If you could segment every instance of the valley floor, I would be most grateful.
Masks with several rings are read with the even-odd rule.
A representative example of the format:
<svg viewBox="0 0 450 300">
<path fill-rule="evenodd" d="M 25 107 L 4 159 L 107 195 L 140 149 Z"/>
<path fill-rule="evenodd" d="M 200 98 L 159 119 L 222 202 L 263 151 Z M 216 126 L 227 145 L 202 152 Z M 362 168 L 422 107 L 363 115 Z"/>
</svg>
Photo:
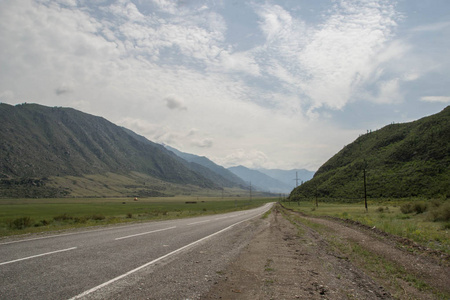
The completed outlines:
<svg viewBox="0 0 450 300">
<path fill-rule="evenodd" d="M 277 204 L 267 220 L 271 224 L 255 236 L 234 261 L 218 274 L 218 279 L 201 299 L 421 299 L 450 299 L 450 261 L 448 255 L 429 251 L 405 242 L 401 243 L 394 237 L 356 225 L 348 224 L 335 220 L 309 217 L 284 209 Z"/>
</svg>

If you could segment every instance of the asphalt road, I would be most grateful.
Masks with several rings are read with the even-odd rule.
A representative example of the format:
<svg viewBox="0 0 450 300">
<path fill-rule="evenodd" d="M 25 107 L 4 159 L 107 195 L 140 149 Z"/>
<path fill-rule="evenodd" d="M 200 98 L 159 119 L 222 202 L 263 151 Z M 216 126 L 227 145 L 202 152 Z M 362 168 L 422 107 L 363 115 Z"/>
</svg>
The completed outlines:
<svg viewBox="0 0 450 300">
<path fill-rule="evenodd" d="M 73 232 L 58 235 L 32 236 L 20 240 L 8 239 L 0 241 L 0 299 L 73 299 L 108 298 L 128 298 L 120 296 L 106 296 L 101 291 L 114 290 L 115 286 L 120 285 L 120 290 L 138 291 L 143 289 L 132 286 L 138 281 L 128 280 L 140 272 L 147 272 L 152 268 L 154 273 L 166 271 L 155 269 L 155 265 L 162 265 L 170 260 L 172 272 L 177 273 L 177 264 L 185 264 L 184 269 L 189 268 L 181 256 L 185 253 L 199 247 L 208 247 L 208 244 L 220 245 L 221 237 L 227 236 L 228 241 L 234 241 L 233 232 L 269 209 L 271 203 L 257 209 L 195 218 L 117 226 Z M 171 294 L 176 294 L 176 285 L 166 279 L 171 277 L 170 273 L 159 281 L 158 291 L 171 289 Z M 233 242 L 227 242 L 221 247 L 224 248 Z M 241 240 L 245 230 L 241 228 Z M 172 276 L 184 277 L 179 273 Z M 225 251 L 233 251 L 228 247 Z M 165 282 L 171 287 L 165 287 Z M 130 299 L 135 297 L 129 294 Z"/>
</svg>

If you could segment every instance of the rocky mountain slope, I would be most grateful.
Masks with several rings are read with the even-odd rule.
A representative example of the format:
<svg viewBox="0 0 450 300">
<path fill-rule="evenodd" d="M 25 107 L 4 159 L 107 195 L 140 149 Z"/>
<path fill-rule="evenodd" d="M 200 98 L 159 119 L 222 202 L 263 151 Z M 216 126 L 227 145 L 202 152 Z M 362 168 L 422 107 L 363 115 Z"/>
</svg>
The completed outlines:
<svg viewBox="0 0 450 300">
<path fill-rule="evenodd" d="M 0 175 L 2 183 L 26 181 L 55 176 L 79 176 L 89 174 L 103 174 L 109 172 L 121 174 L 127 174 L 133 171 L 142 173 L 166 182 L 194 185 L 205 188 L 220 188 L 212 181 L 193 171 L 187 167 L 162 146 L 149 141 L 145 142 L 139 140 L 128 133 L 122 128 L 117 126 L 103 118 L 87 114 L 70 108 L 52 107 L 47 107 L 35 104 L 27 104 L 12 106 L 1 102 L 0 107 Z"/>
</svg>

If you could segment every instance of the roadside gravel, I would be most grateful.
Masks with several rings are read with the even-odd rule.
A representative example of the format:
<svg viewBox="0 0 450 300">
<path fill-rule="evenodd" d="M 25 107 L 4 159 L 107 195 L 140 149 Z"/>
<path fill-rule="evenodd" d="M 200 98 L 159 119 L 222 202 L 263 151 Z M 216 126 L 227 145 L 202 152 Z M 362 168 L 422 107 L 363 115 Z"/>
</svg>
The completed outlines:
<svg viewBox="0 0 450 300">
<path fill-rule="evenodd" d="M 277 206 L 269 217 L 270 226 L 257 235 L 248 246 L 244 248 L 238 258 L 231 263 L 222 275 L 219 283 L 215 285 L 201 299 L 207 300 L 214 299 L 448 299 L 450 292 L 450 268 L 441 260 L 426 256 L 425 253 L 411 253 L 400 248 L 395 240 L 385 236 L 378 236 L 357 226 L 347 225 L 337 221 L 306 217 L 283 209 Z M 371 265 L 366 260 L 372 260 Z M 416 282 L 425 282 L 422 285 Z M 358 254 L 363 253 L 368 256 Z"/>
</svg>

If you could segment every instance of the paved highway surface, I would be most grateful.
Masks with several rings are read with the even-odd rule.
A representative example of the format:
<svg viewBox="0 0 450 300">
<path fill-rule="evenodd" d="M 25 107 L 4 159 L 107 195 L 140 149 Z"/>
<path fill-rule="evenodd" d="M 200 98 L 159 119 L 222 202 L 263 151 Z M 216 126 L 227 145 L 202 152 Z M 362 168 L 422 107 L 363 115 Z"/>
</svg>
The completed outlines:
<svg viewBox="0 0 450 300">
<path fill-rule="evenodd" d="M 162 266 L 169 261 L 182 264 L 184 260 L 180 256 L 193 249 L 214 243 L 220 245 L 219 240 L 225 236 L 233 242 L 232 234 L 235 229 L 243 226 L 248 221 L 262 214 L 270 208 L 271 203 L 252 210 L 186 219 L 143 223 L 72 232 L 56 235 L 32 236 L 22 239 L 5 239 L 0 241 L 0 299 L 49 299 L 134 298 L 133 293 L 142 289 L 132 286 L 138 281 L 128 280 L 138 273 L 143 274 L 158 264 Z M 107 290 L 112 290 L 119 284 L 121 290 L 129 290 L 128 298 L 117 294 L 105 294 Z M 171 295 L 176 295 L 176 284 L 167 279 L 168 275 L 159 281 L 172 285 Z M 161 286 L 157 289 L 166 290 L 171 287 Z M 147 278 L 146 286 L 151 279 Z"/>
</svg>

